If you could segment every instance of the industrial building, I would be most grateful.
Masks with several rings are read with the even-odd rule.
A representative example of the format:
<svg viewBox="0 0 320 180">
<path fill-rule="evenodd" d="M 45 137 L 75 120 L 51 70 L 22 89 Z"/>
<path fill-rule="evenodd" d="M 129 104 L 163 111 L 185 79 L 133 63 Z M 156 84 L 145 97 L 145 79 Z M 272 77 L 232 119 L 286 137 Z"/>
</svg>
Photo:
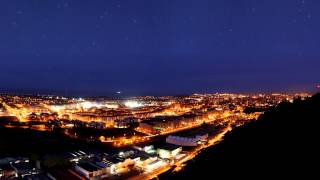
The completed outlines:
<svg viewBox="0 0 320 180">
<path fill-rule="evenodd" d="M 170 144 L 178 145 L 179 146 L 196 146 L 204 142 L 207 142 L 208 138 L 208 134 L 202 136 L 198 135 L 197 136 L 193 138 L 185 137 L 175 136 L 171 135 L 166 138 L 166 142 Z"/>
</svg>

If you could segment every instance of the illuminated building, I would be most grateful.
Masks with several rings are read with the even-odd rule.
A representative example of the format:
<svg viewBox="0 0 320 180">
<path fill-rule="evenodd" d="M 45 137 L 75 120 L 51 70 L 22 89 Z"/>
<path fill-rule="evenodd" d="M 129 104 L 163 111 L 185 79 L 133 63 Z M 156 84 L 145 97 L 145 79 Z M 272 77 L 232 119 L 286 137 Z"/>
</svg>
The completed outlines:
<svg viewBox="0 0 320 180">
<path fill-rule="evenodd" d="M 208 140 L 208 134 L 201 136 L 198 135 L 194 138 L 181 137 L 177 136 L 173 136 L 171 135 L 166 138 L 166 142 L 170 144 L 172 144 L 180 146 L 196 146 L 200 144 L 200 143 L 207 142 Z"/>
<path fill-rule="evenodd" d="M 158 148 L 157 150 L 157 154 L 158 154 L 160 158 L 164 159 L 168 159 L 173 160 L 175 156 L 176 157 L 182 150 L 182 147 L 173 145 L 172 145 L 167 144 L 163 146 Z"/>
<path fill-rule="evenodd" d="M 88 179 L 90 179 L 90 180 L 94 178 L 98 178 L 97 177 L 102 175 L 103 173 L 102 169 L 99 167 L 91 163 L 81 163 L 83 164 L 79 164 L 75 166 L 76 171 L 78 171 L 80 173 Z"/>
<path fill-rule="evenodd" d="M 148 172 L 152 172 L 154 170 L 167 165 L 168 164 L 164 161 L 160 159 L 154 159 L 154 160 L 150 162 L 144 166 L 144 171 Z"/>
</svg>

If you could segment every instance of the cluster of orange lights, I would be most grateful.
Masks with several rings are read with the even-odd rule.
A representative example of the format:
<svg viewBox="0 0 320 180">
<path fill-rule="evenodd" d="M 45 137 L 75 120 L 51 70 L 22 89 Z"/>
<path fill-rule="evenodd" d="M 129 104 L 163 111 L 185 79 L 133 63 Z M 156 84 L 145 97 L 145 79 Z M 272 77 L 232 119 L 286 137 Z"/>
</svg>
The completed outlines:
<svg viewBox="0 0 320 180">
<path fill-rule="evenodd" d="M 149 137 L 133 136 L 129 138 L 126 137 L 122 137 L 114 139 L 112 143 L 114 147 L 124 147 L 132 145 L 146 142 L 150 140 L 150 138 Z"/>
</svg>

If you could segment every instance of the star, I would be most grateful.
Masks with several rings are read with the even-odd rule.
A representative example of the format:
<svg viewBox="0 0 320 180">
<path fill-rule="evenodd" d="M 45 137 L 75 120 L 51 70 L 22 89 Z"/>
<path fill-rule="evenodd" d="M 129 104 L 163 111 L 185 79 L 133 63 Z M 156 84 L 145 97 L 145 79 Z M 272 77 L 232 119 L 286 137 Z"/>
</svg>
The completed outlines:
<svg viewBox="0 0 320 180">
<path fill-rule="evenodd" d="M 69 7 L 69 3 L 67 2 L 63 4 L 58 3 L 60 4 L 57 4 L 57 9 L 68 8 Z"/>
<path fill-rule="evenodd" d="M 33 50 L 34 56 L 39 57 L 40 57 L 40 53 L 35 49 Z"/>
<path fill-rule="evenodd" d="M 18 23 L 16 21 L 12 21 L 11 24 L 13 26 L 18 26 Z"/>
<path fill-rule="evenodd" d="M 91 47 L 96 47 L 96 45 L 97 45 L 95 41 L 91 42 L 90 48 Z"/>
<path fill-rule="evenodd" d="M 66 2 L 66 4 L 65 2 L 63 6 L 66 7 L 64 8 L 69 7 L 69 3 Z"/>
<path fill-rule="evenodd" d="M 225 26 L 224 29 L 225 32 L 233 32 L 233 28 L 231 27 Z"/>
<path fill-rule="evenodd" d="M 312 14 L 310 13 L 309 12 L 306 16 L 307 19 L 311 19 L 312 18 Z"/>
<path fill-rule="evenodd" d="M 292 23 L 297 23 L 297 19 L 293 18 L 295 19 L 292 19 Z"/>
<path fill-rule="evenodd" d="M 49 19 L 48 18 L 44 18 L 43 20 L 45 23 L 49 22 Z"/>
<path fill-rule="evenodd" d="M 17 11 L 16 14 L 18 15 L 22 15 L 23 13 L 23 11 Z"/>
<path fill-rule="evenodd" d="M 41 38 L 43 39 L 47 39 L 47 34 L 41 34 Z"/>
</svg>

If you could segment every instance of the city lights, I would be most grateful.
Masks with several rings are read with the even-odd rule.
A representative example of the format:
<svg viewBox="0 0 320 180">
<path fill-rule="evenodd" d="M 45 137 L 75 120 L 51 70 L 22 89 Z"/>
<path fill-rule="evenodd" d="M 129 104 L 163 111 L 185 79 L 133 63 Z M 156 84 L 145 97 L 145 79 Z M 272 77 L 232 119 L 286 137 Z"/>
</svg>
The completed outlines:
<svg viewBox="0 0 320 180">
<path fill-rule="evenodd" d="M 80 151 L 72 152 L 69 160 L 74 166 L 76 176 L 83 177 L 118 176 L 139 169 L 138 173 L 130 179 L 152 179 L 172 168 L 176 172 L 182 170 L 186 162 L 192 159 L 204 149 L 214 145 L 222 140 L 225 134 L 235 128 L 257 119 L 263 112 L 261 111 L 246 113 L 246 108 L 266 110 L 284 100 L 292 101 L 297 97 L 309 97 L 307 93 L 293 94 L 256 94 L 252 95 L 234 94 L 195 94 L 184 97 L 138 97 L 126 99 L 90 99 L 60 98 L 41 96 L 0 96 L 1 104 L 0 115 L 13 117 L 7 122 L 3 123 L 3 127 L 9 129 L 20 128 L 39 132 L 45 131 L 50 132 L 57 129 L 68 138 L 90 142 L 97 142 L 108 145 L 117 153 L 111 155 L 103 153 L 95 157 L 104 157 L 97 162 L 93 155 Z M 165 143 L 159 147 L 153 145 L 162 138 Z M 131 149 L 135 150 L 122 151 L 124 149 Z M 187 146 L 189 150 L 183 150 Z"/>
<path fill-rule="evenodd" d="M 124 103 L 126 107 L 131 108 L 136 108 L 143 107 L 143 104 L 141 102 L 133 101 L 127 101 Z"/>
</svg>

